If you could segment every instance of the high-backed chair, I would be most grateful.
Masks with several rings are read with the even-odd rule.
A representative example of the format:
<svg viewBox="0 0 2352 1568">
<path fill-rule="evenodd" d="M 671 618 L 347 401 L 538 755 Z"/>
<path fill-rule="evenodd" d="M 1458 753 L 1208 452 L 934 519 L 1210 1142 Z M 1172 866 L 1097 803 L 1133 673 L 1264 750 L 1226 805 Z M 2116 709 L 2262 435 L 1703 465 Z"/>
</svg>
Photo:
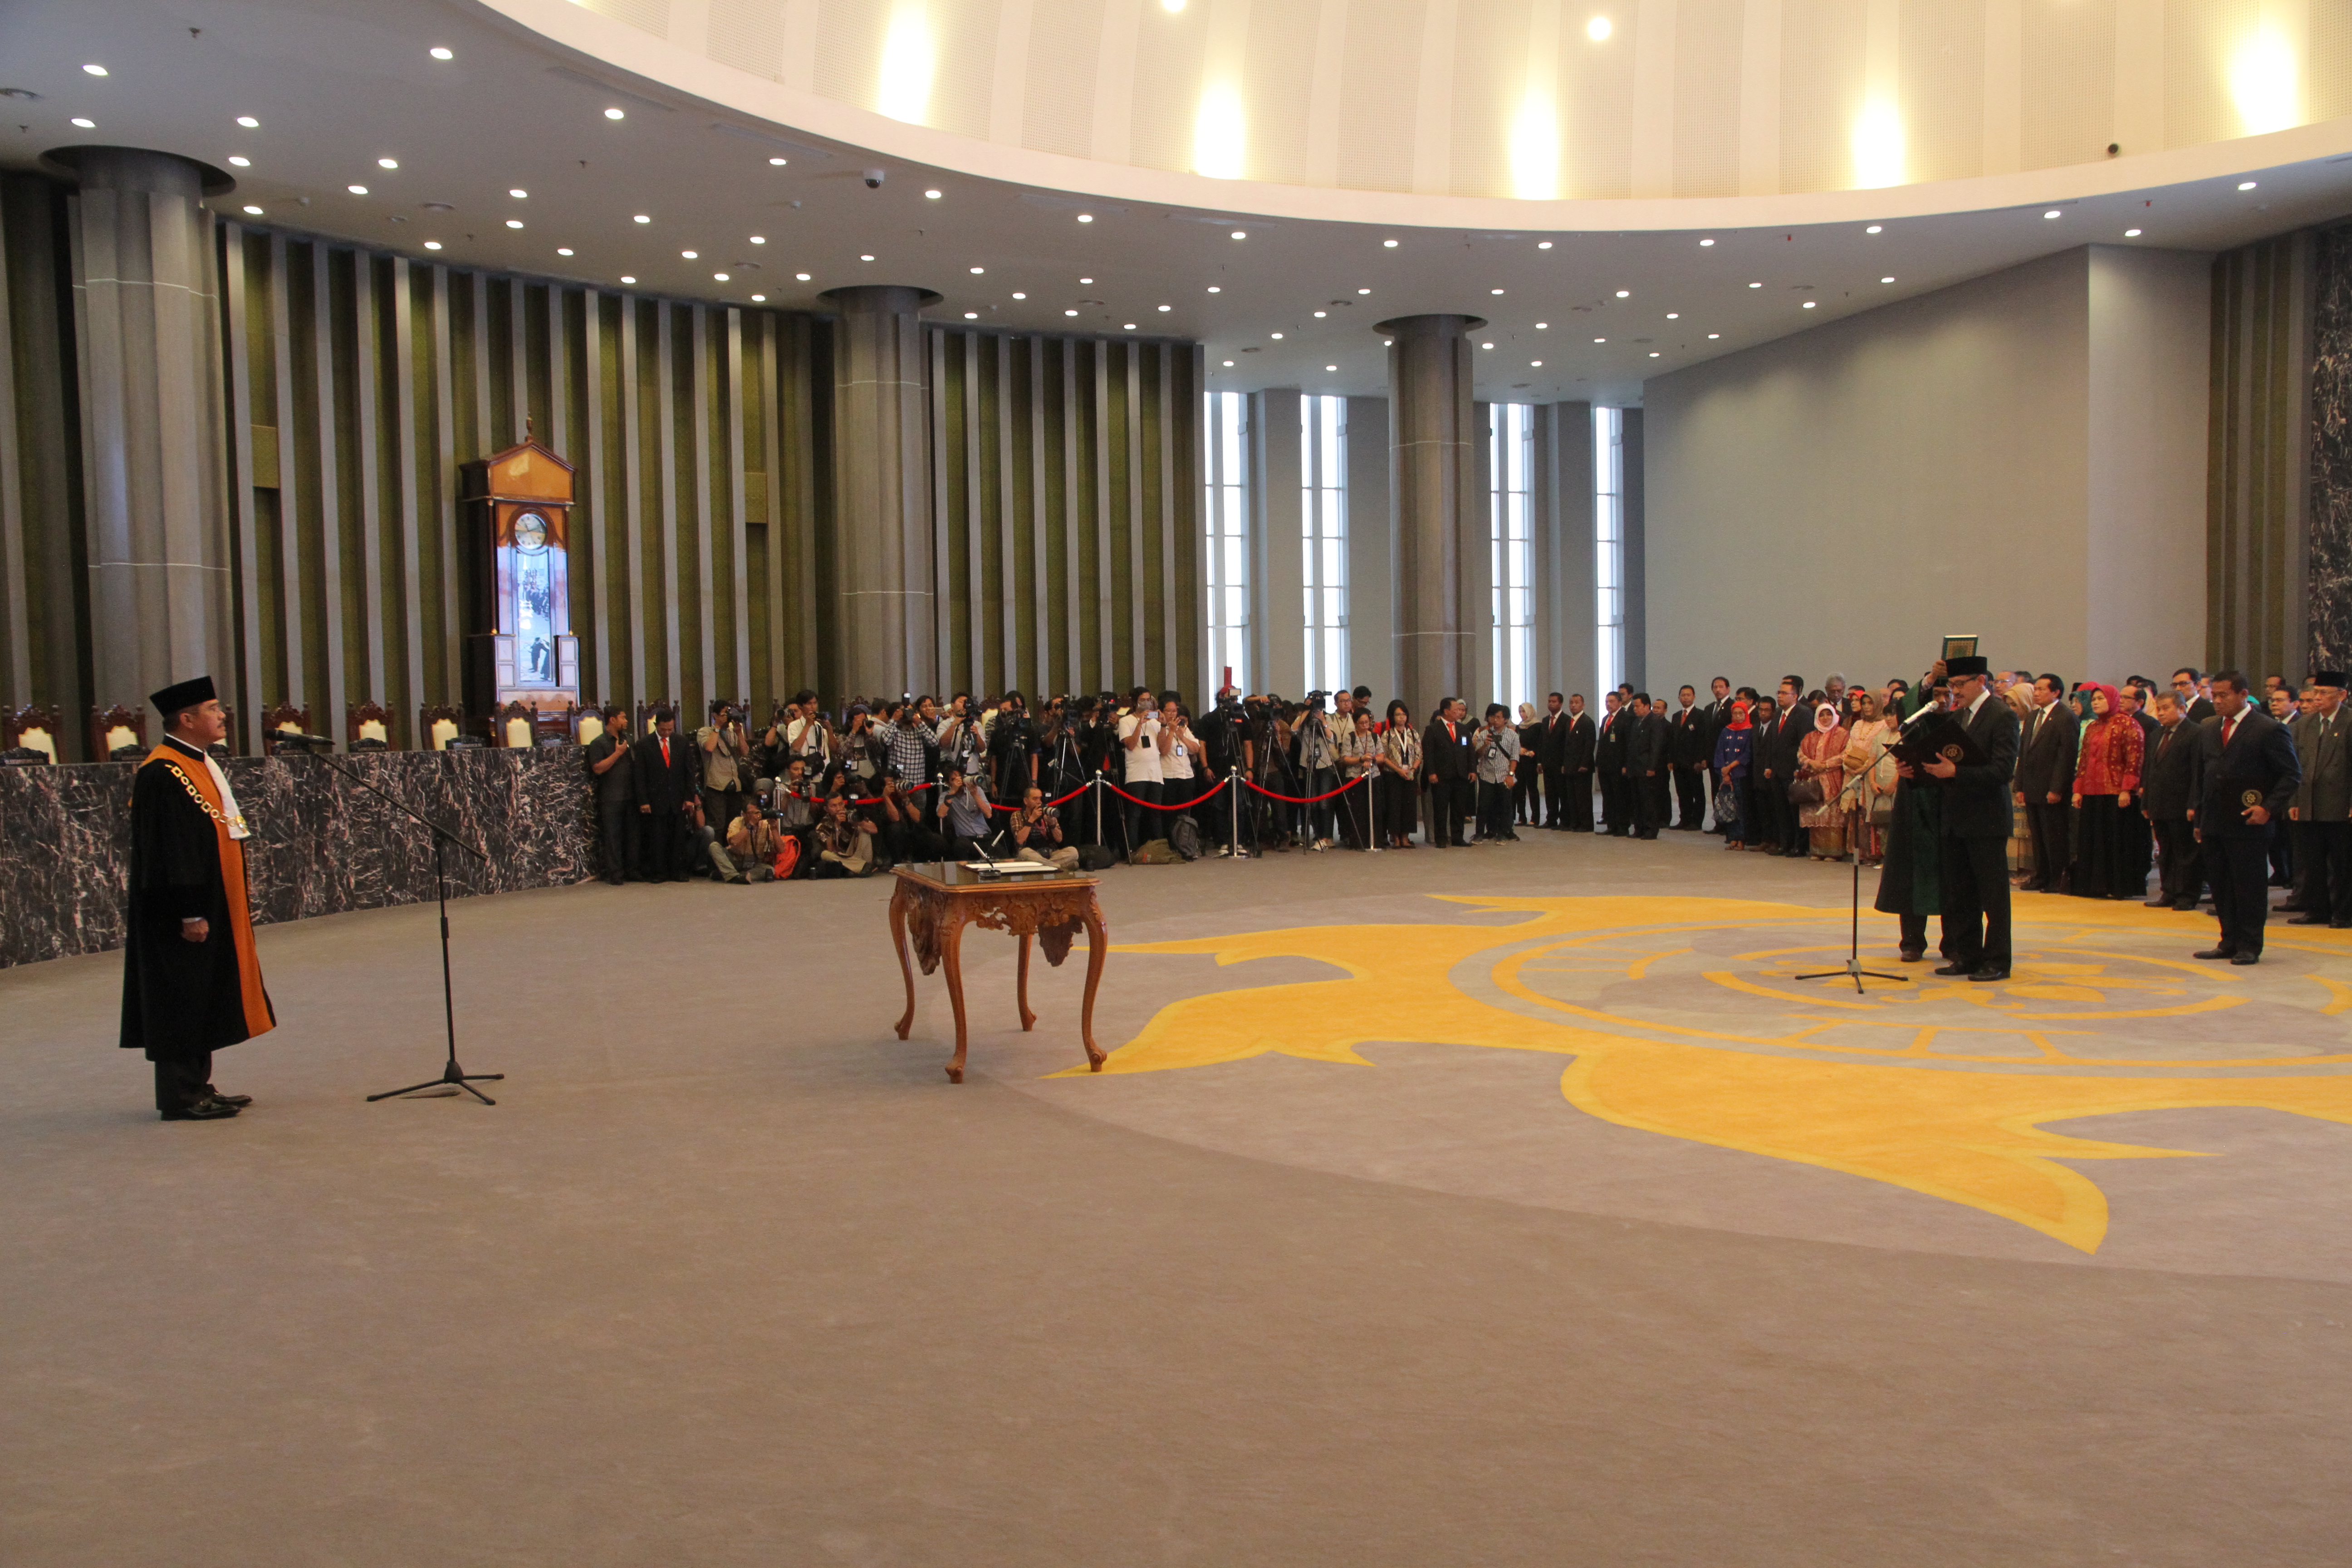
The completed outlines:
<svg viewBox="0 0 2352 1568">
<path fill-rule="evenodd" d="M 391 748 L 389 727 L 390 714 L 381 704 L 372 700 L 362 703 L 347 705 L 347 743 L 354 750 L 387 750 Z"/>
<path fill-rule="evenodd" d="M 307 734 L 311 731 L 310 709 L 286 701 L 281 701 L 265 710 L 263 716 L 263 743 L 265 755 L 275 754 L 279 747 L 275 736 L 280 730 Z"/>
<path fill-rule="evenodd" d="M 61 761 L 58 753 L 62 731 L 61 716 L 58 707 L 27 706 L 12 710 L 0 710 L 0 741 L 6 742 L 0 750 L 20 754 L 17 761 L 30 760 L 20 753 L 41 752 L 51 765 Z"/>
<path fill-rule="evenodd" d="M 603 734 L 605 729 L 600 706 L 592 705 L 583 707 L 574 707 L 568 710 L 572 737 L 576 743 L 583 746 L 592 742 Z"/>
<path fill-rule="evenodd" d="M 490 742 L 495 748 L 528 749 L 534 744 L 535 711 L 528 705 L 516 700 L 496 710 L 489 726 Z"/>
<path fill-rule="evenodd" d="M 138 760 L 147 753 L 145 712 L 118 704 L 102 710 L 93 708 L 89 721 L 89 753 L 93 760 Z"/>
<path fill-rule="evenodd" d="M 424 738 L 425 749 L 438 751 L 446 749 L 450 742 L 461 736 L 464 731 L 464 710 L 460 706 L 436 704 L 420 706 L 419 712 L 418 734 Z"/>
</svg>

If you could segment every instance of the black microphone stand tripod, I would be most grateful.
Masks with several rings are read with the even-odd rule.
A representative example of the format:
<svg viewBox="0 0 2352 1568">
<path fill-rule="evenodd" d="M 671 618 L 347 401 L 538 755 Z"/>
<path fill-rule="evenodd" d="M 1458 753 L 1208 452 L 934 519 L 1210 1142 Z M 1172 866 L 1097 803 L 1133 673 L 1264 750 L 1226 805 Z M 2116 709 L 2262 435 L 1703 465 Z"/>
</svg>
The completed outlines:
<svg viewBox="0 0 2352 1568">
<path fill-rule="evenodd" d="M 352 768 L 341 763 L 311 742 L 295 742 L 283 735 L 273 737 L 279 751 L 309 755 L 389 804 L 430 831 L 434 839 L 447 1050 L 442 1075 L 435 1079 L 404 1088 L 365 1096 L 369 1103 L 449 1086 L 475 1097 L 488 1106 L 497 1102 L 472 1086 L 475 1082 L 502 1080 L 504 1074 L 466 1074 L 459 1065 L 456 1052 L 444 843 L 453 845 L 486 865 L 489 863 L 487 854 L 422 815 Z"/>
<path fill-rule="evenodd" d="M 1863 980 L 1868 977 L 1900 984 L 1908 984 L 1908 977 L 1886 973 L 1868 971 L 1861 967 L 1858 953 L 1859 882 L 1862 857 L 1857 849 L 1853 858 L 1853 885 L 1849 957 L 1839 970 L 1800 974 L 1792 978 L 1801 981 L 1832 978 L 1852 978 L 1858 994 L 1864 994 Z"/>
</svg>

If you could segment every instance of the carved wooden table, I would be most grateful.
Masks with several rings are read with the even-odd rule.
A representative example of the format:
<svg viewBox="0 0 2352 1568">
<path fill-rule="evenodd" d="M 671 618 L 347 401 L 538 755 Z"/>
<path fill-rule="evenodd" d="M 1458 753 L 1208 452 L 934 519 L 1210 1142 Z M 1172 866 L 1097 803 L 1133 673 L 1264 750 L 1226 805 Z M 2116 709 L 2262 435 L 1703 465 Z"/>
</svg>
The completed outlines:
<svg viewBox="0 0 2352 1568">
<path fill-rule="evenodd" d="M 1108 945 L 1094 879 L 1049 873 L 988 877 L 952 862 L 898 867 L 888 916 L 907 988 L 907 1007 L 896 1028 L 898 1038 L 908 1039 L 917 1008 L 914 973 L 908 958 L 908 938 L 926 976 L 943 964 L 956 1026 L 955 1050 L 946 1071 L 952 1083 L 962 1082 L 967 1046 L 967 1026 L 960 960 L 961 929 L 968 924 L 1011 932 L 1019 938 L 1017 1003 L 1023 1031 L 1029 1031 L 1036 1021 L 1025 1000 L 1032 938 L 1040 944 L 1049 963 L 1059 967 L 1082 928 L 1089 944 L 1080 1036 L 1090 1068 L 1098 1072 L 1106 1058 L 1092 1037 L 1092 1014 Z"/>
</svg>

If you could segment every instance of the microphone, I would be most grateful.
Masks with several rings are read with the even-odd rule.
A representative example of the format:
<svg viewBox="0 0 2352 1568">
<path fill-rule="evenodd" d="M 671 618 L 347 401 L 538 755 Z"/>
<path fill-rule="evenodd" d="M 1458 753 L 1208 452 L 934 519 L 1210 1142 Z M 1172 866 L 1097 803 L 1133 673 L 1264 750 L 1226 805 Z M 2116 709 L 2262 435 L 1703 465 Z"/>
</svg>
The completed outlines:
<svg viewBox="0 0 2352 1568">
<path fill-rule="evenodd" d="M 269 731 L 268 738 L 279 745 L 304 746 L 315 746 L 331 749 L 333 742 L 330 738 L 294 731 L 282 729 Z"/>
</svg>

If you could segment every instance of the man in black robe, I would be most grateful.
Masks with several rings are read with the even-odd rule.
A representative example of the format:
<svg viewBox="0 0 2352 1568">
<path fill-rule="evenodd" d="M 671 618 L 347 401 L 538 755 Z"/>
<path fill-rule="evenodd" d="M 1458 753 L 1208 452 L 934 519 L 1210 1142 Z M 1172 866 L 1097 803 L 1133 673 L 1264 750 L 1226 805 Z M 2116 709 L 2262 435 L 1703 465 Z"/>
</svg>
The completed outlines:
<svg viewBox="0 0 2352 1568">
<path fill-rule="evenodd" d="M 228 781 L 207 750 L 226 736 L 227 723 L 210 677 L 199 677 L 152 694 L 167 734 L 137 771 L 133 788 L 121 1047 L 142 1051 L 153 1064 L 156 1108 L 166 1121 L 231 1118 L 250 1102 L 250 1096 L 220 1094 L 210 1083 L 212 1053 L 274 1028 L 274 1011 L 262 984 L 250 920 L 242 846 L 249 834 Z"/>
<path fill-rule="evenodd" d="M 2194 956 L 2250 965 L 2260 961 L 2269 910 L 2265 875 L 2274 819 L 2284 816 L 2302 783 L 2301 763 L 2286 727 L 2249 702 L 2247 677 L 2233 669 L 2210 677 L 2217 717 L 2200 728 L 2199 799 L 2193 821 L 2221 930 L 2217 945 Z"/>
</svg>

